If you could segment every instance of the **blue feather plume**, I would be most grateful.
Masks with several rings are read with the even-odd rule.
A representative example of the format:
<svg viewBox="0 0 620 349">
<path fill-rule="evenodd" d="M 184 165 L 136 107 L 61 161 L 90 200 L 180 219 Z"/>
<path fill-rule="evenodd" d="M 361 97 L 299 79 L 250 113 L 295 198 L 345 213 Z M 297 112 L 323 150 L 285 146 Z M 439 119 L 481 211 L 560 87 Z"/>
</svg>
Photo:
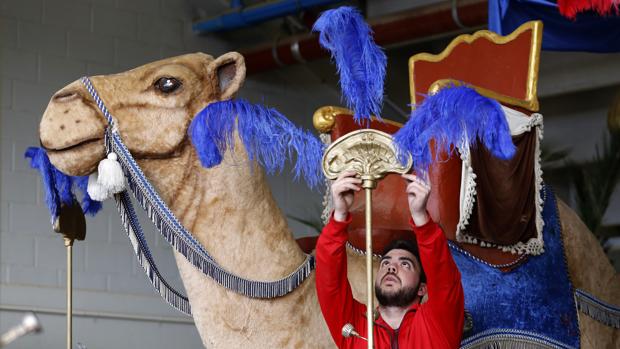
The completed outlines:
<svg viewBox="0 0 620 349">
<path fill-rule="evenodd" d="M 102 208 L 102 202 L 94 200 L 91 198 L 87 191 L 88 181 L 88 176 L 78 176 L 72 177 L 75 185 L 82 193 L 82 199 L 80 203 L 82 208 L 83 213 L 91 216 L 95 216 Z"/>
<path fill-rule="evenodd" d="M 369 122 L 372 114 L 379 119 L 383 100 L 385 71 L 386 67 L 386 56 L 382 49 L 376 45 L 373 39 L 371 30 L 357 9 L 350 7 L 340 7 L 323 13 L 315 23 L 312 31 L 320 33 L 319 38 L 320 44 L 330 52 L 333 60 L 335 61 L 340 78 L 340 84 L 347 107 L 354 110 L 354 120 L 361 125 L 363 121 Z"/>
<path fill-rule="evenodd" d="M 50 212 L 52 225 L 60 213 L 61 204 L 73 205 L 75 196 L 74 191 L 77 186 L 83 193 L 81 204 L 83 212 L 94 216 L 101 208 L 101 203 L 95 201 L 91 199 L 86 190 L 88 177 L 69 176 L 64 174 L 51 164 L 47 155 L 44 149 L 36 147 L 28 147 L 25 153 L 25 157 L 30 159 L 30 163 L 31 167 L 39 171 L 42 179 L 45 199 L 46 204 Z"/>
<path fill-rule="evenodd" d="M 310 188 L 315 188 L 322 183 L 321 160 L 324 148 L 322 143 L 308 131 L 298 128 L 284 116 L 276 110 L 242 100 L 226 100 L 212 103 L 199 112 L 192 122 L 188 130 L 189 135 L 203 166 L 208 168 L 218 165 L 222 160 L 222 155 L 228 150 L 234 150 L 234 135 L 235 129 L 246 149 L 249 159 L 257 162 L 270 174 L 282 171 L 286 159 L 296 160 L 293 169 L 294 176 L 296 180 L 302 176 Z"/>
<path fill-rule="evenodd" d="M 52 224 L 59 215 L 60 209 L 60 197 L 56 188 L 56 182 L 53 168 L 44 150 L 36 147 L 29 147 L 25 153 L 25 157 L 30 158 L 30 163 L 31 167 L 39 171 L 42 179 L 45 199 L 46 204 L 50 212 Z"/>
<path fill-rule="evenodd" d="M 474 147 L 479 139 L 495 157 L 506 160 L 512 158 L 516 151 L 505 116 L 500 104 L 496 101 L 478 94 L 474 89 L 463 86 L 453 86 L 442 89 L 434 95 L 427 96 L 424 101 L 413 110 L 409 120 L 394 136 L 394 142 L 398 150 L 401 162 L 405 162 L 408 155 L 412 156 L 415 170 L 425 172 L 433 161 L 440 161 L 439 157 L 442 152 L 450 153 L 450 145 L 460 146 L 466 138 L 470 147 Z M 437 148 L 436 155 L 433 160 L 430 145 L 430 140 L 435 140 Z"/>
</svg>

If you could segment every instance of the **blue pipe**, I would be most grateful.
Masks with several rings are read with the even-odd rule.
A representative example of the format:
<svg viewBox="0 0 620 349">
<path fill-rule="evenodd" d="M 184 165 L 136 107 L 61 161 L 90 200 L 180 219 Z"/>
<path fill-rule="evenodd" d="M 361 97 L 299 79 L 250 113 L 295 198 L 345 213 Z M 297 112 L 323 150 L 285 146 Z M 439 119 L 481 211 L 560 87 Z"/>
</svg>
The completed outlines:
<svg viewBox="0 0 620 349">
<path fill-rule="evenodd" d="M 231 0 L 230 5 L 231 8 L 234 9 L 243 8 L 243 0 Z"/>
<path fill-rule="evenodd" d="M 193 31 L 197 33 L 205 33 L 225 31 L 239 28 L 266 21 L 271 19 L 278 18 L 293 14 L 311 7 L 327 5 L 341 1 L 343 0 L 281 0 L 283 1 L 271 2 L 260 5 L 248 7 L 240 10 L 238 9 L 234 11 L 205 21 L 194 23 L 192 27 Z"/>
</svg>

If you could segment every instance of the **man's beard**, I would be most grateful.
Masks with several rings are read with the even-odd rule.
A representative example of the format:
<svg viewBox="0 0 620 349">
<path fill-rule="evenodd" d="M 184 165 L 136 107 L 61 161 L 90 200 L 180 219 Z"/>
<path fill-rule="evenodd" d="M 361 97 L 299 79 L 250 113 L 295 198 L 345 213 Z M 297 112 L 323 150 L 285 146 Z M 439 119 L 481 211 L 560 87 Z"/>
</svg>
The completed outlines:
<svg viewBox="0 0 620 349">
<path fill-rule="evenodd" d="M 416 298 L 418 293 L 419 285 L 417 285 L 414 287 L 403 287 L 396 292 L 384 292 L 380 287 L 380 285 L 375 284 L 375 291 L 376 297 L 380 305 L 385 306 L 405 307 L 411 305 Z"/>
</svg>

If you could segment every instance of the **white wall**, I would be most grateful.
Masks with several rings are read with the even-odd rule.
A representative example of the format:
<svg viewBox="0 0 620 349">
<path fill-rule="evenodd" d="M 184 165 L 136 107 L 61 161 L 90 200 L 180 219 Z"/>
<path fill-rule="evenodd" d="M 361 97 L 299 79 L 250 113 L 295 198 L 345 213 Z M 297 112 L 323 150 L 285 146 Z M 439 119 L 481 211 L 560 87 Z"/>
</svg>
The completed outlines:
<svg viewBox="0 0 620 349">
<path fill-rule="evenodd" d="M 118 72 L 158 59 L 189 52 L 202 51 L 215 56 L 237 48 L 215 36 L 195 36 L 190 29 L 191 10 L 185 0 L 9 0 L 0 2 L 0 181 L 0 334 L 20 321 L 22 310 L 38 309 L 45 330 L 42 334 L 23 337 L 10 348 L 60 348 L 65 344 L 65 320 L 62 314 L 65 306 L 65 250 L 61 237 L 53 233 L 49 223 L 49 214 L 44 204 L 38 175 L 22 157 L 27 146 L 38 145 L 38 123 L 51 95 L 60 88 L 83 75 L 94 75 Z M 81 342 L 89 348 L 201 348 L 201 342 L 191 320 L 171 308 L 155 293 L 138 265 L 121 226 L 112 202 L 108 201 L 96 218 L 87 218 L 88 229 L 86 242 L 76 242 L 74 249 L 74 311 L 74 343 Z M 339 97 L 332 88 L 327 88 L 304 67 L 295 67 L 249 78 L 240 95 L 253 102 L 266 102 L 307 127 L 311 127 L 311 114 L 321 105 L 338 103 Z M 270 179 L 277 199 L 287 213 L 302 216 L 310 203 L 318 207 L 321 195 L 293 182 L 284 174 Z M 149 233 L 152 248 L 160 267 L 176 286 L 181 286 L 170 249 L 155 233 Z M 212 8 L 213 15 L 223 9 L 226 2 L 206 1 L 201 6 L 206 13 Z M 293 222 L 291 228 L 298 235 L 313 234 L 312 230 Z M 152 231 L 151 225 L 143 219 L 145 230 Z"/>
</svg>

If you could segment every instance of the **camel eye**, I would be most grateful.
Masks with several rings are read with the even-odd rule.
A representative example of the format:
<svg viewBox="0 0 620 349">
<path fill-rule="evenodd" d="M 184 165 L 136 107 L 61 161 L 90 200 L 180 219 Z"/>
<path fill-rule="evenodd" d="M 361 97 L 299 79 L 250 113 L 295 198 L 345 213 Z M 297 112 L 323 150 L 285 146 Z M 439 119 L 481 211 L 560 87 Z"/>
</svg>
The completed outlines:
<svg viewBox="0 0 620 349">
<path fill-rule="evenodd" d="M 177 90 L 182 85 L 180 81 L 178 79 L 171 77 L 162 77 L 155 82 L 155 85 L 156 89 L 163 93 L 168 94 L 173 92 Z"/>
</svg>

